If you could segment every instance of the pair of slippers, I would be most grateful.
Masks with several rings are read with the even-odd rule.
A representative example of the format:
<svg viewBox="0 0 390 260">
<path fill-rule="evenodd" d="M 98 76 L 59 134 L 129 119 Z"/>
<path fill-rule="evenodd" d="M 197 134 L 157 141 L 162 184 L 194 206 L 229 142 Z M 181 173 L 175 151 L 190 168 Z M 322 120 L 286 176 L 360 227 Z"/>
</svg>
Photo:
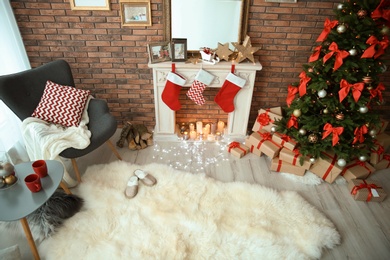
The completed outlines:
<svg viewBox="0 0 390 260">
<path fill-rule="evenodd" d="M 138 188 L 139 180 L 141 180 L 143 184 L 147 185 L 148 186 L 152 186 L 156 184 L 157 180 L 150 174 L 142 170 L 138 169 L 134 171 L 134 175 L 129 178 L 126 189 L 125 190 L 125 196 L 128 198 L 132 198 L 136 196 L 138 192 Z"/>
</svg>

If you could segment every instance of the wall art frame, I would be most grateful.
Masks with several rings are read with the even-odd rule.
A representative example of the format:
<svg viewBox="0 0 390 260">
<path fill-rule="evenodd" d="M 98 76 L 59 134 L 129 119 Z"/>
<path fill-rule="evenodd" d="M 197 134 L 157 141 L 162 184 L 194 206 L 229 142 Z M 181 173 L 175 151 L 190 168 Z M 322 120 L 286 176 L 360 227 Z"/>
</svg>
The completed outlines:
<svg viewBox="0 0 390 260">
<path fill-rule="evenodd" d="M 187 39 L 185 38 L 173 38 L 171 43 L 172 61 L 179 61 L 179 62 L 188 60 L 187 59 Z"/>
<path fill-rule="evenodd" d="M 151 5 L 150 0 L 120 0 L 120 8 L 121 20 L 122 26 L 151 26 L 152 24 L 151 9 Z"/>
<path fill-rule="evenodd" d="M 156 63 L 168 61 L 171 61 L 171 46 L 170 42 L 166 41 L 167 42 L 162 42 L 152 43 L 148 44 L 148 50 L 150 61 L 150 63 Z"/>
<path fill-rule="evenodd" d="M 108 0 L 70 0 L 71 10 L 111 10 L 110 5 L 110 1 Z"/>
</svg>

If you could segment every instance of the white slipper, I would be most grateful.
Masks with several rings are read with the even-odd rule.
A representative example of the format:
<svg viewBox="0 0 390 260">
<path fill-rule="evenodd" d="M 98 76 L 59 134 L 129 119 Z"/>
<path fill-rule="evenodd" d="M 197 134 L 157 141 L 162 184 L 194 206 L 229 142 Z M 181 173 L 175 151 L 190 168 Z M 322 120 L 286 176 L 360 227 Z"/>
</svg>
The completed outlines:
<svg viewBox="0 0 390 260">
<path fill-rule="evenodd" d="M 157 180 L 150 174 L 140 169 L 138 169 L 134 171 L 134 173 L 144 184 L 148 186 L 152 186 L 156 184 L 157 182 Z"/>
<path fill-rule="evenodd" d="M 136 176 L 131 176 L 128 181 L 127 186 L 125 190 L 125 196 L 128 198 L 132 198 L 136 196 L 138 192 L 138 177 Z"/>
</svg>

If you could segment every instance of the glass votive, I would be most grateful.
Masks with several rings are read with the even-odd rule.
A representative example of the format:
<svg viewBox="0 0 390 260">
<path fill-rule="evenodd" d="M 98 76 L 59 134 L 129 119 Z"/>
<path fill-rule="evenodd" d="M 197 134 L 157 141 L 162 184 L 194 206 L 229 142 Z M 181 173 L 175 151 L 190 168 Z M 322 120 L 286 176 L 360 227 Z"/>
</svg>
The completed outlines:
<svg viewBox="0 0 390 260">
<path fill-rule="evenodd" d="M 215 136 L 213 134 L 209 134 L 207 137 L 207 140 L 210 141 L 215 141 Z"/>
<path fill-rule="evenodd" d="M 190 137 L 187 131 L 184 131 L 183 134 L 183 140 L 188 140 Z"/>
<path fill-rule="evenodd" d="M 219 141 L 223 138 L 222 137 L 220 132 L 216 132 L 215 140 L 218 141 Z"/>
<path fill-rule="evenodd" d="M 183 133 L 185 133 L 183 132 L 187 130 L 187 127 L 185 123 L 181 123 L 180 128 L 180 132 Z"/>
</svg>

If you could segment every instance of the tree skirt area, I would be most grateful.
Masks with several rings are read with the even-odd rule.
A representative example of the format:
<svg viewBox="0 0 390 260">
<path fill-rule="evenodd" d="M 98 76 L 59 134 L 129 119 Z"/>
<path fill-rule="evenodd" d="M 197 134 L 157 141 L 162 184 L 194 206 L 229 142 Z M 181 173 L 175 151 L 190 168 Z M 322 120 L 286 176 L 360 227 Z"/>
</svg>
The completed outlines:
<svg viewBox="0 0 390 260">
<path fill-rule="evenodd" d="M 64 222 L 57 232 L 40 244 L 39 249 L 41 256 L 45 259 L 205 259 L 309 259 L 320 258 L 323 247 L 332 248 L 340 243 L 340 236 L 332 222 L 294 191 L 278 191 L 255 184 L 235 182 L 225 183 L 215 180 L 201 173 L 193 174 L 173 169 L 167 165 L 153 164 L 140 166 L 121 161 L 117 161 L 109 164 L 90 166 L 83 177 L 83 181 L 73 192 L 86 201 L 80 212 Z M 137 168 L 151 173 L 157 180 L 157 184 L 151 187 L 140 184 L 137 196 L 131 199 L 125 198 L 124 193 L 128 179 Z"/>
</svg>

